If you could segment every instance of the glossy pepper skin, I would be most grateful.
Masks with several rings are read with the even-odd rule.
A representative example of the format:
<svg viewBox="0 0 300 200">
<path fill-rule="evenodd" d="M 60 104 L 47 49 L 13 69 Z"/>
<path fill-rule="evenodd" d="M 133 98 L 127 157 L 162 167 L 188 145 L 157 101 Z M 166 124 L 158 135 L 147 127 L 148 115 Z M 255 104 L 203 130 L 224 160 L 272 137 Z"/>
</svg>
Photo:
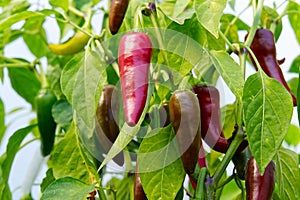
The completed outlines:
<svg viewBox="0 0 300 200">
<path fill-rule="evenodd" d="M 90 38 L 88 35 L 80 31 L 79 31 L 75 33 L 75 34 L 71 39 L 64 43 L 60 44 L 49 44 L 48 46 L 50 50 L 54 53 L 58 55 L 71 55 L 80 52 L 85 46 Z"/>
<path fill-rule="evenodd" d="M 219 92 L 216 87 L 212 86 L 197 85 L 192 87 L 193 92 L 197 95 L 198 100 L 200 107 L 201 113 L 200 111 L 201 119 L 201 136 L 204 141 L 213 149 L 218 152 L 225 153 L 229 147 L 230 143 L 224 136 L 222 129 L 220 114 L 220 97 Z M 245 139 L 236 152 L 241 152 L 249 144 Z"/>
<path fill-rule="evenodd" d="M 110 31 L 112 34 L 116 34 L 122 24 L 129 2 L 129 0 L 111 0 L 110 3 L 109 20 L 109 27 Z"/>
<path fill-rule="evenodd" d="M 186 173 L 190 175 L 194 173 L 194 170 L 196 165 L 201 144 L 200 127 L 200 116 L 199 114 L 200 110 L 199 106 L 198 101 L 195 94 L 188 90 L 178 90 L 173 93 L 170 99 L 169 106 L 170 120 L 175 131 L 180 153 L 181 153 L 181 159 Z"/>
<path fill-rule="evenodd" d="M 119 128 L 116 122 L 119 105 L 117 100 L 115 100 L 119 97 L 113 95 L 116 90 L 116 87 L 112 85 L 105 85 L 103 88 L 102 92 L 96 112 L 96 131 L 98 135 L 100 144 L 101 144 L 106 152 L 107 153 L 117 138 L 119 133 Z M 113 160 L 119 164 L 119 165 L 123 165 L 124 161 L 123 155 L 122 154 L 118 154 Z"/>
<path fill-rule="evenodd" d="M 273 34 L 270 30 L 264 29 L 258 29 L 255 35 L 252 43 L 250 47 L 261 66 L 263 71 L 270 77 L 271 77 L 279 81 L 286 89 L 290 94 L 293 100 L 294 107 L 295 105 L 296 107 L 297 103 L 297 102 L 296 98 L 288 86 L 283 75 L 283 73 L 276 58 L 276 48 Z M 250 55 L 250 57 L 255 68 L 258 69 L 252 57 Z"/>
<path fill-rule="evenodd" d="M 249 200 L 271 200 L 274 189 L 275 183 L 275 165 L 273 161 L 270 162 L 266 168 L 264 173 L 263 176 L 261 176 L 255 159 L 253 157 L 248 161 L 246 171 L 246 199 Z"/>
<path fill-rule="evenodd" d="M 124 35 L 121 39 L 118 54 L 119 54 L 118 65 L 119 63 L 120 77 L 121 86 L 122 94 L 122 100 L 125 118 L 126 123 L 130 126 L 136 125 L 142 113 L 146 103 L 147 97 L 148 83 L 148 79 L 150 63 L 152 54 L 152 44 L 150 38 L 146 34 L 138 32 L 134 32 Z"/>
<path fill-rule="evenodd" d="M 53 148 L 55 136 L 56 124 L 52 116 L 52 107 L 57 100 L 55 96 L 51 91 L 50 89 L 41 89 L 38 94 L 35 98 L 36 110 L 37 114 L 38 128 L 40 133 L 41 139 L 41 151 L 43 156 L 46 156 L 50 154 Z"/>
</svg>

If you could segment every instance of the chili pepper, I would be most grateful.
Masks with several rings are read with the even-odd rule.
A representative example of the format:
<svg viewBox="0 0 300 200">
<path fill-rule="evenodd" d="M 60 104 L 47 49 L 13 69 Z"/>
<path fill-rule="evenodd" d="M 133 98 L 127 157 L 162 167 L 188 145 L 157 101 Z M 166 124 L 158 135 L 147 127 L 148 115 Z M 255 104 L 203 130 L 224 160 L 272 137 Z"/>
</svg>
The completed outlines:
<svg viewBox="0 0 300 200">
<path fill-rule="evenodd" d="M 112 34 L 116 34 L 122 24 L 129 2 L 128 0 L 111 0 L 109 15 L 109 25 L 110 31 Z"/>
<path fill-rule="evenodd" d="M 175 131 L 180 153 L 181 153 L 181 159 L 185 170 L 188 175 L 193 174 L 196 165 L 201 144 L 200 131 L 200 116 L 199 114 L 200 110 L 198 102 L 195 94 L 190 91 L 186 90 L 178 90 L 172 94 L 169 104 L 170 120 L 171 121 Z"/>
<path fill-rule="evenodd" d="M 234 164 L 236 172 L 238 176 L 241 180 L 245 180 L 245 176 L 246 168 L 248 161 L 249 160 L 251 156 L 251 152 L 250 152 L 249 148 L 246 148 L 243 152 L 236 154 L 233 156 L 232 161 Z"/>
<path fill-rule="evenodd" d="M 257 29 L 257 30 L 252 43 L 250 47 L 258 61 L 263 71 L 270 77 L 275 79 L 281 83 L 286 89 L 290 94 L 293 100 L 294 107 L 295 105 L 296 107 L 297 103 L 297 102 L 296 98 L 289 88 L 285 79 L 283 75 L 283 73 L 276 58 L 276 48 L 273 34 L 270 30 L 264 29 Z M 252 57 L 250 55 L 250 58 L 256 70 L 258 69 Z M 247 34 L 246 37 L 247 39 Z"/>
<path fill-rule="evenodd" d="M 229 147 L 230 143 L 224 136 L 222 129 L 220 115 L 220 106 L 219 104 L 220 100 L 220 96 L 218 91 L 216 87 L 210 86 L 197 85 L 192 87 L 192 89 L 197 96 L 200 107 L 201 113 L 200 111 L 201 119 L 201 136 L 204 141 L 213 149 L 218 152 L 225 153 Z M 245 139 L 236 152 L 241 152 L 249 144 Z"/>
<path fill-rule="evenodd" d="M 43 156 L 45 156 L 49 155 L 53 148 L 55 136 L 56 124 L 53 118 L 51 110 L 53 105 L 57 100 L 53 93 L 52 93 L 50 89 L 46 89 L 44 88 L 40 90 L 38 94 L 35 98 L 36 109 L 37 115 L 38 128 L 40 133 L 41 139 L 41 151 Z"/>
<path fill-rule="evenodd" d="M 272 196 L 274 190 L 275 182 L 275 165 L 273 161 L 271 161 L 265 169 L 263 176 L 261 176 L 255 159 L 253 157 L 248 161 L 246 171 L 246 199 L 249 200 L 269 200 L 273 197 Z"/>
<path fill-rule="evenodd" d="M 146 103 L 148 86 L 148 80 L 149 70 L 152 53 L 152 44 L 150 38 L 146 34 L 137 32 L 133 32 L 125 35 L 121 38 L 119 49 L 119 60 L 118 60 L 120 72 L 120 78 L 122 93 L 123 106 L 124 110 L 125 120 L 128 125 L 133 126 L 137 123 L 142 113 Z"/>
<path fill-rule="evenodd" d="M 84 47 L 87 43 L 90 37 L 86 34 L 80 31 L 78 31 L 73 37 L 64 43 L 60 44 L 49 44 L 48 46 L 50 50 L 54 53 L 58 55 L 71 55 L 80 52 Z"/>
<path fill-rule="evenodd" d="M 115 86 L 111 85 L 105 85 L 103 88 L 102 93 L 96 112 L 96 121 L 97 119 L 96 129 L 99 139 L 100 144 L 101 144 L 106 152 L 107 153 L 115 141 L 118 136 L 119 132 L 119 128 L 116 122 L 117 117 L 117 112 L 114 113 L 113 110 L 118 111 L 119 106 L 118 104 L 117 97 L 112 96 L 116 90 Z M 119 165 L 123 165 L 124 161 L 124 159 L 122 153 L 119 153 L 113 160 L 119 164 Z"/>
<path fill-rule="evenodd" d="M 147 200 L 147 198 L 142 186 L 140 178 L 140 175 L 138 171 L 138 166 L 136 162 L 136 171 L 135 175 L 134 188 L 134 200 Z"/>
</svg>

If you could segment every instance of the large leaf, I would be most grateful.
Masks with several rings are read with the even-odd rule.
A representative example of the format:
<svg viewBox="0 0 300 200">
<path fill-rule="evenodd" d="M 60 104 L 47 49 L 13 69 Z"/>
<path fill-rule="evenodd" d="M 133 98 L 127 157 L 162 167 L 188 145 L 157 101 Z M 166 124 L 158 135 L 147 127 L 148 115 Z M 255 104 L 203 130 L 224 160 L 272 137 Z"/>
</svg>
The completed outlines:
<svg viewBox="0 0 300 200">
<path fill-rule="evenodd" d="M 213 0 L 209 1 L 203 0 L 195 0 L 194 3 L 194 8 L 199 22 L 213 35 L 217 38 L 218 38 L 218 29 L 220 20 L 224 9 L 225 9 L 227 2 L 227 0 Z"/>
<path fill-rule="evenodd" d="M 35 108 L 35 97 L 40 89 L 41 85 L 39 81 L 33 72 L 28 69 L 22 68 L 8 68 L 9 75 L 12 86 L 17 93 L 22 97 Z"/>
<path fill-rule="evenodd" d="M 288 149 L 281 148 L 278 152 L 275 157 L 276 165 L 276 182 L 278 186 L 278 193 L 280 197 L 280 199 L 284 199 L 295 200 L 299 199 L 299 189 L 300 187 L 299 176 L 298 157 L 296 153 Z"/>
<path fill-rule="evenodd" d="M 56 179 L 61 178 L 68 176 L 79 179 L 80 180 L 86 183 L 90 182 L 89 181 L 89 173 L 82 157 L 80 153 L 80 150 L 78 146 L 78 143 L 75 131 L 76 131 L 74 125 L 72 125 L 69 130 L 64 137 L 60 142 L 56 144 L 54 149 L 52 153 L 52 158 L 49 163 L 49 167 L 53 169 L 53 174 Z"/>
<path fill-rule="evenodd" d="M 287 7 L 286 11 L 290 13 L 288 13 L 288 18 L 293 29 L 296 37 L 298 41 L 299 45 L 300 43 L 300 22 L 299 24 L 300 16 L 300 5 L 294 1 L 289 1 L 289 3 Z"/>
<path fill-rule="evenodd" d="M 30 132 L 35 126 L 36 125 L 32 125 L 18 130 L 11 136 L 7 145 L 6 152 L 1 158 L 0 167 L 0 199 L 11 199 L 11 195 L 8 183 L 9 176 L 13 161 L 19 149 L 21 144 L 24 139 Z"/>
<path fill-rule="evenodd" d="M 213 50 L 208 52 L 211 59 L 217 70 L 233 93 L 237 98 L 241 98 L 243 93 L 244 80 L 243 78 L 244 76 L 242 68 L 238 65 L 228 53 L 224 51 L 215 51 Z"/>
<path fill-rule="evenodd" d="M 106 83 L 106 66 L 100 55 L 93 51 L 85 54 L 81 53 L 77 54 L 74 58 L 67 63 L 62 72 L 61 79 L 61 84 L 62 90 L 71 104 L 78 114 L 89 128 L 94 129 L 94 118 L 99 99 L 101 94 L 103 85 Z"/>
<path fill-rule="evenodd" d="M 159 130 L 155 130 L 147 135 L 143 140 L 139 149 L 138 156 L 138 167 L 140 174 L 141 182 L 148 199 L 168 199 L 173 200 L 176 196 L 181 187 L 185 174 L 182 164 L 176 138 L 172 126 L 168 126 Z"/>
<path fill-rule="evenodd" d="M 282 85 L 276 80 L 268 77 L 263 71 L 259 70 L 258 72 L 248 78 L 245 84 L 244 90 L 243 103 L 244 114 L 247 137 L 251 151 L 257 162 L 259 167 L 259 171 L 263 174 L 265 168 L 272 159 L 279 149 L 290 125 L 293 109 L 292 100 L 290 95 Z"/>
<path fill-rule="evenodd" d="M 46 188 L 41 198 L 41 200 L 59 200 L 63 199 L 68 200 L 74 200 L 74 199 L 78 200 L 82 200 L 86 199 L 89 193 L 94 191 L 95 186 L 93 185 L 88 185 L 84 183 L 79 180 L 69 177 L 65 177 L 65 178 L 58 179 L 51 184 L 51 185 Z"/>
</svg>

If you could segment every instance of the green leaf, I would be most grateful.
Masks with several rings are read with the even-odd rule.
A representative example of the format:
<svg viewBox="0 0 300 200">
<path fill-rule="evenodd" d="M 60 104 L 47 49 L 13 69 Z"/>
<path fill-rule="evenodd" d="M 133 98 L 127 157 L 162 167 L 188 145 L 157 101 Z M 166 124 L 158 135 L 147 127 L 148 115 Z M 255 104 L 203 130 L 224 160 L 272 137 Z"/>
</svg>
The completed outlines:
<svg viewBox="0 0 300 200">
<path fill-rule="evenodd" d="M 53 174 L 53 169 L 51 168 L 49 168 L 46 173 L 46 177 L 45 178 L 44 177 L 40 186 L 41 188 L 41 192 L 43 193 L 48 186 L 56 180 Z"/>
<path fill-rule="evenodd" d="M 90 192 L 93 192 L 95 187 L 94 185 L 88 185 L 84 183 L 79 180 L 69 177 L 63 177 L 65 178 L 58 179 L 55 181 L 49 186 L 46 189 L 42 195 L 41 200 L 59 200 L 63 199 L 68 200 L 75 200 L 73 199 L 80 200 L 84 200 Z"/>
<path fill-rule="evenodd" d="M 58 59 L 52 62 L 59 62 L 57 63 L 53 63 L 53 67 L 51 61 L 48 57 L 48 64 L 47 68 L 46 77 L 50 86 L 50 87 L 55 95 L 58 97 L 60 97 L 64 96 L 62 92 L 61 88 L 60 81 L 62 70 L 59 64 L 61 64 L 64 66 L 63 64 L 64 60 L 58 60 Z M 62 97 L 64 98 L 66 97 Z"/>
<path fill-rule="evenodd" d="M 11 199 L 11 193 L 9 188 L 8 181 L 12 165 L 15 157 L 19 149 L 21 144 L 24 139 L 31 131 L 35 126 L 36 125 L 32 125 L 18 130 L 10 137 L 7 145 L 6 152 L 1 158 L 0 167 L 0 198 L 3 199 Z"/>
<path fill-rule="evenodd" d="M 298 120 L 299 126 L 300 124 L 300 91 L 299 93 L 300 89 L 300 66 L 299 69 L 299 75 L 298 82 L 299 80 L 298 85 L 297 92 L 298 90 L 297 97 L 297 106 Z"/>
<path fill-rule="evenodd" d="M 300 66 L 300 55 L 298 55 L 293 61 L 289 70 L 289 72 L 293 72 L 298 74 Z"/>
<path fill-rule="evenodd" d="M 211 60 L 215 66 L 217 70 L 233 93 L 237 98 L 241 98 L 243 94 L 244 79 L 242 78 L 244 77 L 242 68 L 237 64 L 229 54 L 225 51 L 215 51 L 213 50 L 208 52 Z"/>
<path fill-rule="evenodd" d="M 300 16 L 300 5 L 294 1 L 289 1 L 289 3 L 286 9 L 286 12 L 290 12 L 288 14 L 288 18 L 290 22 L 292 29 L 293 27 L 294 32 L 299 44 L 300 44 L 300 22 L 299 24 Z"/>
<path fill-rule="evenodd" d="M 299 78 L 297 77 L 298 78 L 293 78 L 287 81 L 287 83 L 292 93 L 297 97 L 298 91 L 298 86 Z"/>
<path fill-rule="evenodd" d="M 80 53 L 75 56 L 67 63 L 62 72 L 61 79 L 61 84 L 62 90 L 66 97 L 78 114 L 89 128 L 93 129 L 95 124 L 94 122 L 94 118 L 99 99 L 101 94 L 103 85 L 106 83 L 106 66 L 104 62 L 96 52 L 92 51 L 87 53 L 87 55 Z"/>
<path fill-rule="evenodd" d="M 292 100 L 290 95 L 282 85 L 276 80 L 268 77 L 263 71 L 259 70 L 258 72 L 248 78 L 245 84 L 244 91 L 243 102 L 244 116 L 247 136 L 249 143 L 250 149 L 258 164 L 260 173 L 263 174 L 265 168 L 276 154 L 280 147 L 284 138 L 287 133 L 289 128 L 293 110 Z"/>
<path fill-rule="evenodd" d="M 29 49 L 36 57 L 40 58 L 46 55 L 48 51 L 46 33 L 42 26 L 44 21 L 44 17 L 42 16 L 43 17 L 38 16 L 40 17 L 36 17 L 28 19 L 24 25 L 24 30 L 23 37 L 24 41 Z"/>
<path fill-rule="evenodd" d="M 63 128 L 63 129 L 68 130 L 72 121 L 73 117 L 73 111 L 71 105 L 65 100 L 63 100 L 61 99 L 54 104 L 52 108 L 52 114 L 55 122 Z"/>
<path fill-rule="evenodd" d="M 225 185 L 222 191 L 222 194 L 221 199 L 223 200 L 227 200 L 240 199 L 242 198 L 238 198 L 241 194 L 241 189 L 239 188 L 234 180 L 230 181 L 229 183 Z"/>
<path fill-rule="evenodd" d="M 0 99 L 0 145 L 2 140 L 2 139 L 4 135 L 6 129 L 5 120 L 5 111 L 4 104 L 1 98 Z"/>
<path fill-rule="evenodd" d="M 22 68 L 8 68 L 9 75 L 12 86 L 17 93 L 22 97 L 35 108 L 35 97 L 40 89 L 41 88 L 41 84 L 33 72 L 28 69 Z"/>
<path fill-rule="evenodd" d="M 296 147 L 300 142 L 300 131 L 299 127 L 292 124 L 291 124 L 288 131 L 287 135 L 285 137 L 285 141 L 286 141 L 288 145 L 292 145 Z"/>
<path fill-rule="evenodd" d="M 275 156 L 276 168 L 276 183 L 278 187 L 280 199 L 284 199 L 295 200 L 299 199 L 299 190 L 300 186 L 299 177 L 298 157 L 296 153 L 288 149 L 281 148 Z"/>
<path fill-rule="evenodd" d="M 122 180 L 120 180 L 114 177 L 107 183 L 107 186 L 115 191 L 116 195 L 116 199 L 124 199 L 129 200 L 133 199 L 134 187 L 134 177 L 133 175 L 131 176 L 127 176 Z M 107 193 L 112 198 L 110 199 L 114 199 L 114 192 Z"/>
<path fill-rule="evenodd" d="M 42 16 L 44 16 L 40 13 L 29 11 L 22 11 L 24 12 L 19 12 L 4 19 L 0 21 L 0 30 L 8 28 L 12 25 L 16 23 L 17 22 L 28 19 L 32 17 Z"/>
<path fill-rule="evenodd" d="M 227 0 L 213 0 L 209 1 L 203 0 L 195 0 L 194 3 L 194 7 L 198 20 L 203 26 L 206 29 L 216 38 L 218 38 L 218 29 L 220 20 L 224 9 L 225 9 L 227 2 Z"/>
<path fill-rule="evenodd" d="M 149 133 L 143 140 L 140 146 L 138 154 L 138 170 L 140 173 L 141 182 L 148 199 L 168 199 L 173 200 L 176 196 L 182 185 L 185 175 L 185 173 L 182 164 L 175 134 L 171 125 L 161 129 L 157 129 Z"/>
<path fill-rule="evenodd" d="M 67 0 L 50 0 L 49 3 L 53 6 L 55 6 L 60 7 L 64 9 L 64 11 L 67 11 L 69 7 L 69 1 Z"/>
<path fill-rule="evenodd" d="M 86 183 L 90 182 L 89 181 L 89 173 L 82 157 L 80 153 L 80 150 L 78 146 L 78 143 L 74 125 L 72 125 L 69 130 L 66 134 L 64 138 L 58 143 L 56 144 L 52 153 L 52 158 L 49 162 L 49 167 L 53 169 L 53 174 L 55 178 L 62 178 L 68 176 L 79 179 L 80 180 Z"/>
<path fill-rule="evenodd" d="M 234 127 L 236 123 L 236 105 L 234 104 L 229 104 L 221 108 L 221 117 L 222 119 L 223 129 L 222 129 L 225 136 L 227 138 L 231 137 L 234 130 Z"/>
</svg>

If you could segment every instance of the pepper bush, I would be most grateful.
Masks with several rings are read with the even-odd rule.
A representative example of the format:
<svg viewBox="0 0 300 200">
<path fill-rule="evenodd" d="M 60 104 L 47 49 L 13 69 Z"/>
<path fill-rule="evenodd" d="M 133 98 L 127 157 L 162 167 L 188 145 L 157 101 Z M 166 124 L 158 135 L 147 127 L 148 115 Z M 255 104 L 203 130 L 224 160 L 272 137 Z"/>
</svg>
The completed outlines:
<svg viewBox="0 0 300 200">
<path fill-rule="evenodd" d="M 299 124 L 292 124 L 292 115 L 297 116 L 300 123 L 300 90 L 299 77 L 300 55 L 294 59 L 289 67 L 289 73 L 294 74 L 295 78 L 286 80 L 291 91 L 296 97 L 298 105 L 294 109 L 291 96 L 279 82 L 266 74 L 257 61 L 255 69 L 248 54 L 255 58 L 250 47 L 258 28 L 269 29 L 274 35 L 275 42 L 279 41 L 283 29 L 290 23 L 294 34 L 289 37 L 295 37 L 300 46 L 300 3 L 292 0 L 274 1 L 272 8 L 266 5 L 265 0 L 254 0 L 244 1 L 244 8 L 236 7 L 238 0 L 216 0 L 212 1 L 198 0 L 162 0 L 158 1 L 130 0 L 122 24 L 116 34 L 111 34 L 109 26 L 109 2 L 98 0 L 50 0 L 46 7 L 23 0 L 0 0 L 0 79 L 3 83 L 4 77 L 9 79 L 13 90 L 31 106 L 30 122 L 24 122 L 23 127 L 12 134 L 6 144 L 3 139 L 12 124 L 7 122 L 7 117 L 22 110 L 18 104 L 14 110 L 6 110 L 3 101 L 0 97 L 0 144 L 6 146 L 6 152 L 0 156 L 0 199 L 13 199 L 14 193 L 9 183 L 9 178 L 15 171 L 11 170 L 15 157 L 26 146 L 33 145 L 33 141 L 41 141 L 40 146 L 48 142 L 40 132 L 47 130 L 52 123 L 43 121 L 42 129 L 38 123 L 35 99 L 41 89 L 47 88 L 56 97 L 56 101 L 51 107 L 50 118 L 56 123 L 54 148 L 50 143 L 50 155 L 45 155 L 47 170 L 39 186 L 40 190 L 38 195 L 30 193 L 24 194 L 23 199 L 31 199 L 35 195 L 42 199 L 137 199 L 137 171 L 139 171 L 140 181 L 143 191 L 149 200 L 164 199 L 246 199 L 246 185 L 242 175 L 251 156 L 255 158 L 261 175 L 271 161 L 275 163 L 276 181 L 272 199 L 295 200 L 299 199 L 300 185 L 300 154 L 292 149 L 300 144 L 300 133 Z M 218 86 L 223 96 L 230 95 L 234 97 L 234 101 L 221 107 L 222 128 L 224 136 L 230 144 L 225 154 L 214 151 L 205 142 L 204 138 L 199 140 L 201 147 L 198 162 L 193 174 L 187 175 L 184 169 L 173 126 L 168 120 L 168 103 L 176 90 L 189 90 L 197 84 L 213 86 Z M 134 126 L 125 122 L 123 109 L 118 61 L 118 51 L 121 38 L 131 32 L 143 32 L 151 39 L 153 47 L 145 105 L 138 121 Z M 102 95 L 103 87 L 109 84 L 116 88 L 111 99 L 113 117 L 118 127 L 118 137 L 114 142 L 99 137 L 99 116 L 96 111 Z M 5 50 L 10 44 L 19 39 L 23 40 L 32 56 L 28 57 L 10 57 Z M 248 147 L 240 155 L 249 156 L 243 159 L 236 152 L 243 140 L 248 142 Z M 252 19 L 250 23 L 243 22 L 242 17 L 248 10 L 252 10 Z M 52 44 L 51 34 L 59 34 L 58 44 Z M 32 169 L 39 169 L 42 162 L 36 162 L 31 165 Z M 233 10 L 232 14 L 223 12 L 226 7 Z M 33 181 L 29 181 L 29 189 L 36 185 Z M 221 79 L 223 84 L 221 89 L 218 84 Z M 121 162 L 116 161 L 116 157 L 121 157 Z M 189 127 L 180 127 L 187 131 Z M 35 158 L 32 154 L 27 158 Z M 277 60 L 281 63 L 285 60 Z"/>
</svg>

